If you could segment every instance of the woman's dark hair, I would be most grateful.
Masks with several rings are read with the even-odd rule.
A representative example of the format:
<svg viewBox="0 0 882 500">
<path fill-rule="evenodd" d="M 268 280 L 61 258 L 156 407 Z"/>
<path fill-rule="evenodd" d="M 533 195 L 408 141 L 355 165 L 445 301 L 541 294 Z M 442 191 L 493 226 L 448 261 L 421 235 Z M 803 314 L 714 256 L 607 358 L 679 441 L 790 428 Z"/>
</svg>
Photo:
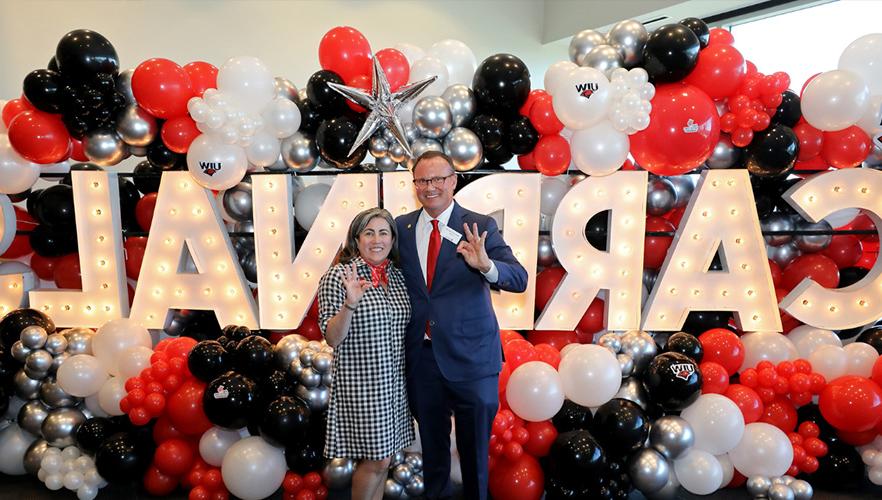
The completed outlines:
<svg viewBox="0 0 882 500">
<path fill-rule="evenodd" d="M 337 258 L 337 263 L 347 264 L 359 256 L 358 243 L 358 237 L 365 229 L 372 219 L 378 218 L 382 218 L 389 224 L 392 237 L 392 247 L 389 254 L 390 261 L 397 267 L 399 263 L 398 240 L 397 226 L 391 214 L 388 210 L 381 208 L 372 208 L 361 212 L 356 215 L 349 227 L 344 245 Z"/>
</svg>

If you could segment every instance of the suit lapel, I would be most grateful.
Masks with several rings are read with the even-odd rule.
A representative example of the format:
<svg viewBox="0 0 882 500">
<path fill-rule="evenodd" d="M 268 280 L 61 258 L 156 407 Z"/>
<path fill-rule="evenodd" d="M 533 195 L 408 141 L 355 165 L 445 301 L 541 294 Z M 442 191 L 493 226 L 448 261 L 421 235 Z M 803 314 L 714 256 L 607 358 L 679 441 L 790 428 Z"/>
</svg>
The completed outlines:
<svg viewBox="0 0 882 500">
<path fill-rule="evenodd" d="M 416 244 L 416 226 L 421 210 L 418 210 L 407 215 L 402 233 L 400 236 L 400 240 L 399 250 L 401 255 L 411 255 L 415 258 L 407 260 L 411 272 L 419 278 L 414 281 L 419 283 L 418 287 L 422 294 L 428 295 L 428 291 L 422 271 L 418 256 Z"/>
</svg>

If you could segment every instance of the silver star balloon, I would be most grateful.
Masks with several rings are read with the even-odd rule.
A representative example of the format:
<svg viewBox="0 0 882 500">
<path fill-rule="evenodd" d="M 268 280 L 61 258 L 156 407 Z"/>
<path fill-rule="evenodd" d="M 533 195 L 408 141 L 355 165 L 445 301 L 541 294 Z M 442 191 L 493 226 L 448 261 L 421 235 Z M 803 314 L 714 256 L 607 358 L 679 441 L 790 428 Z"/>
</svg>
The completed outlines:
<svg viewBox="0 0 882 500">
<path fill-rule="evenodd" d="M 369 140 L 376 130 L 383 124 L 392 134 L 398 143 L 405 151 L 408 157 L 412 157 L 412 153 L 407 140 L 404 128 L 397 115 L 397 110 L 415 97 L 436 80 L 437 76 L 428 78 L 402 86 L 398 91 L 392 93 L 385 74 L 378 60 L 374 56 L 372 71 L 373 71 L 372 88 L 370 94 L 358 88 L 329 82 L 330 87 L 347 98 L 370 111 L 368 116 L 353 145 L 349 152 L 350 157 L 360 145 Z"/>
</svg>

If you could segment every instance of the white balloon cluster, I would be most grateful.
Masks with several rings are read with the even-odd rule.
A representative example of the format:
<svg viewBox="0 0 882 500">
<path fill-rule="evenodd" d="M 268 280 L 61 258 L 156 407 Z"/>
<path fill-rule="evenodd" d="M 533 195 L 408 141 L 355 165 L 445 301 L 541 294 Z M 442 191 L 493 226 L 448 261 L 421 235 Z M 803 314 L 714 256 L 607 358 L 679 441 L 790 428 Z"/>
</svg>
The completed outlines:
<svg viewBox="0 0 882 500">
<path fill-rule="evenodd" d="M 455 84 L 471 84 L 474 73 L 477 67 L 477 62 L 473 51 L 463 42 L 451 39 L 447 39 L 435 43 L 426 51 L 415 45 L 407 43 L 400 43 L 394 47 L 403 53 L 410 64 L 410 83 L 437 75 L 437 80 L 423 92 L 423 96 L 440 96 L 448 86 Z"/>
<path fill-rule="evenodd" d="M 218 89 L 207 89 L 202 97 L 194 97 L 188 103 L 188 111 L 202 133 L 191 145 L 187 155 L 188 168 L 196 181 L 211 189 L 226 189 L 238 183 L 250 167 L 260 169 L 274 165 L 280 157 L 282 140 L 295 134 L 299 128 L 301 120 L 300 112 L 288 93 L 278 95 L 276 82 L 266 65 L 259 58 L 243 56 L 229 59 L 219 70 L 217 80 Z"/>
<path fill-rule="evenodd" d="M 809 325 L 802 325 L 791 330 L 787 336 L 796 348 L 800 357 L 808 360 L 811 364 L 814 371 L 824 376 L 828 381 L 846 375 L 855 375 L 863 377 L 870 377 L 874 363 L 879 356 L 875 349 L 868 344 L 860 342 L 854 342 L 843 347 L 841 339 L 832 331 L 813 327 Z"/>
<path fill-rule="evenodd" d="M 321 411 L 327 408 L 330 400 L 330 387 L 332 383 L 333 348 L 323 341 L 311 341 L 298 334 L 292 334 L 281 339 L 274 347 L 274 359 L 277 367 L 288 372 L 297 382 L 296 395 L 308 403 L 312 411 Z"/>
<path fill-rule="evenodd" d="M 882 436 L 877 436 L 872 443 L 858 447 L 863 461 L 867 468 L 869 480 L 876 485 L 882 485 Z"/>
<path fill-rule="evenodd" d="M 98 496 L 98 490 L 109 484 L 98 472 L 93 459 L 89 456 L 82 453 L 80 449 L 75 446 L 69 446 L 63 449 L 55 447 L 48 447 L 43 455 L 37 477 L 51 490 L 59 490 L 63 488 L 76 492 L 78 500 L 91 500 Z"/>
<path fill-rule="evenodd" d="M 610 75 L 612 102 L 610 115 L 611 123 L 616 130 L 631 135 L 648 127 L 652 107 L 650 101 L 655 96 L 655 88 L 649 81 L 648 73 L 642 68 L 633 68 L 629 70 L 622 68 L 616 68 Z"/>
</svg>

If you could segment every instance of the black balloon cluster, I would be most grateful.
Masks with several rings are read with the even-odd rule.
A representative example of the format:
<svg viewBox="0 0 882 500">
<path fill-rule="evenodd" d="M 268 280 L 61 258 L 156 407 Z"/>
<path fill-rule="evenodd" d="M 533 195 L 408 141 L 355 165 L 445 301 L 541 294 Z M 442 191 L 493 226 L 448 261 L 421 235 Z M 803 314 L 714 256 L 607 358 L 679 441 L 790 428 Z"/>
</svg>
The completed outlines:
<svg viewBox="0 0 882 500">
<path fill-rule="evenodd" d="M 295 101 L 301 113 L 301 123 L 300 132 L 314 136 L 321 158 L 326 162 L 340 169 L 349 169 L 361 164 L 367 153 L 367 146 L 363 143 L 351 156 L 349 153 L 364 122 L 364 114 L 356 112 L 348 106 L 346 98 L 330 87 L 328 83 L 344 84 L 343 79 L 333 71 L 321 70 L 311 76 L 306 87 L 307 99 L 299 99 Z"/>
</svg>

